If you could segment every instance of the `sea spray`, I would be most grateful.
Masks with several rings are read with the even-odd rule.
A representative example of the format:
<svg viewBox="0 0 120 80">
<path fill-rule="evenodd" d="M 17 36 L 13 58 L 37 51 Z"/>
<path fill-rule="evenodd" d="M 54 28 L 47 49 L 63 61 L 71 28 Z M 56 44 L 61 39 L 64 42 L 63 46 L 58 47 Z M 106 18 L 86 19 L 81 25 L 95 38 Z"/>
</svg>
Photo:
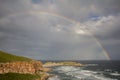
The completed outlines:
<svg viewBox="0 0 120 80">
<path fill-rule="evenodd" d="M 99 61 L 97 65 L 95 62 L 95 66 L 91 61 L 92 67 L 91 65 L 87 65 L 87 62 L 86 64 L 87 66 L 78 67 L 74 66 L 62 66 L 52 67 L 53 69 L 54 70 L 50 73 L 56 75 L 51 77 L 47 80 L 120 80 L 120 76 L 119 67 L 115 67 L 120 65 L 116 64 L 118 65 L 115 64 L 112 64 L 112 67 L 110 63 L 109 65 L 109 62 L 102 62 L 101 64 Z"/>
</svg>

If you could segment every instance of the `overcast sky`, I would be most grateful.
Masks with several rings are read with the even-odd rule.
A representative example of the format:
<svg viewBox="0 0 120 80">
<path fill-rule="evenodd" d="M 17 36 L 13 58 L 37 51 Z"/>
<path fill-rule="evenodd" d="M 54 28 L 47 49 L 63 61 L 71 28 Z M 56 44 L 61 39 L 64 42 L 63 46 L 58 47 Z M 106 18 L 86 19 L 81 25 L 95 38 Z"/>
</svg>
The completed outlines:
<svg viewBox="0 0 120 80">
<path fill-rule="evenodd" d="M 120 6 L 120 0 L 0 0 L 0 50 L 2 50 L 17 55 L 29 57 L 34 59 L 45 60 L 109 60 L 107 59 L 116 60 L 120 60 Z"/>
</svg>

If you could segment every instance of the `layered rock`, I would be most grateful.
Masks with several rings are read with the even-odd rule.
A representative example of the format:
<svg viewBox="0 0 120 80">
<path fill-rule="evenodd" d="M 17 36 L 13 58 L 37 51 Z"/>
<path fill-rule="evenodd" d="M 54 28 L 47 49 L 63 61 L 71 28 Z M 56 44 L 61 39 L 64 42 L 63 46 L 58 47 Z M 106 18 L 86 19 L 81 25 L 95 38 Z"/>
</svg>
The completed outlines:
<svg viewBox="0 0 120 80">
<path fill-rule="evenodd" d="M 20 73 L 25 74 L 29 73 L 30 74 L 34 74 L 42 70 L 43 70 L 42 63 L 39 61 L 33 61 L 29 62 L 14 62 L 4 63 L 0 63 L 0 74 L 5 73 L 10 73 L 8 72 L 15 73 Z"/>
</svg>

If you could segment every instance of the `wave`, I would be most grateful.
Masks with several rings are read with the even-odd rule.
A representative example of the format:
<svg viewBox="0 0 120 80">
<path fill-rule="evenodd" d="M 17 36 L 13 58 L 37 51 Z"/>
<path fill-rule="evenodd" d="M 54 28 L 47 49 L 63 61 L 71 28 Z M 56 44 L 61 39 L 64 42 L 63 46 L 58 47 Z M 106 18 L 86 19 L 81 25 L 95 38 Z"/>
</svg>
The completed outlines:
<svg viewBox="0 0 120 80">
<path fill-rule="evenodd" d="M 47 79 L 49 80 L 61 80 L 57 75 L 49 78 Z"/>
<path fill-rule="evenodd" d="M 62 77 L 61 75 L 59 79 L 58 77 L 58 76 L 53 79 L 49 79 L 52 80 L 60 80 L 60 78 L 64 77 L 63 76 L 64 73 L 64 76 L 69 76 L 71 78 L 76 78 L 76 80 L 116 80 L 118 79 L 114 79 L 106 77 L 105 77 L 103 73 L 101 72 L 96 71 L 84 70 L 83 69 L 79 67 L 67 66 L 60 66 L 62 67 L 58 67 L 54 68 L 54 71 L 59 73 L 59 75 L 62 74 Z M 113 75 L 119 75 L 117 74 L 110 74 Z M 68 80 L 72 80 L 74 79 L 70 79 Z M 64 80 L 63 78 L 62 80 Z"/>
<path fill-rule="evenodd" d="M 112 72 L 112 70 L 110 69 L 106 69 L 103 71 L 108 72 Z"/>
<path fill-rule="evenodd" d="M 86 66 L 98 66 L 98 64 L 86 64 Z"/>
<path fill-rule="evenodd" d="M 68 71 L 72 72 L 70 71 L 76 71 L 81 69 L 79 67 L 67 66 L 60 66 L 62 67 L 58 67 L 53 70 L 55 70 L 61 72 L 70 72 Z"/>
<path fill-rule="evenodd" d="M 110 73 L 110 75 L 116 76 L 120 76 L 120 73 L 116 72 L 114 73 Z"/>
</svg>

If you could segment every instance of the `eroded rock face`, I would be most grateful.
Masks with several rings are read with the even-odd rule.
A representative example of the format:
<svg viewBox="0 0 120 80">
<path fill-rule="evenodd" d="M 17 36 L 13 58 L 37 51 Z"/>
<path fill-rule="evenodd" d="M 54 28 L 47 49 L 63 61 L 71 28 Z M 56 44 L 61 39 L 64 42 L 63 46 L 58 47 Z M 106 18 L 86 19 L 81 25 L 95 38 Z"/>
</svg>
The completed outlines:
<svg viewBox="0 0 120 80">
<path fill-rule="evenodd" d="M 24 74 L 29 73 L 30 74 L 34 74 L 41 70 L 42 70 L 43 66 L 42 68 L 42 63 L 39 61 L 33 61 L 29 62 L 16 62 L 4 63 L 0 63 L 0 74 L 5 73 L 10 73 L 8 72 L 16 73 L 20 73 Z"/>
</svg>

